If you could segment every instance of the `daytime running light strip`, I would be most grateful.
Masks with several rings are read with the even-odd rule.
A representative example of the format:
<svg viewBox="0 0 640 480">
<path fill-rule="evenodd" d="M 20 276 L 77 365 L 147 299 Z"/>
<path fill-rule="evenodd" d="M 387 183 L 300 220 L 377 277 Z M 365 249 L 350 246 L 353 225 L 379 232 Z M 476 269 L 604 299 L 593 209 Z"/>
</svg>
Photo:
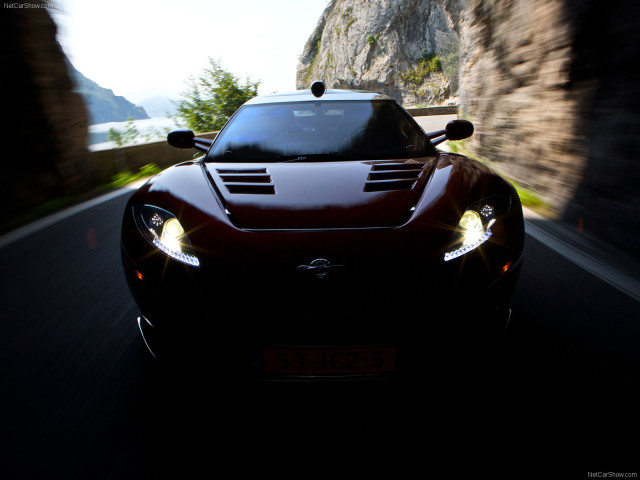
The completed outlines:
<svg viewBox="0 0 640 480">
<path fill-rule="evenodd" d="M 169 256 L 175 259 L 192 266 L 199 267 L 200 263 L 198 258 L 192 255 L 186 254 L 169 248 L 158 239 L 154 237 L 153 241 L 153 245 L 160 250 Z"/>
<path fill-rule="evenodd" d="M 458 249 L 445 253 L 444 257 L 444 261 L 449 261 L 461 256 L 473 250 L 489 239 L 492 235 L 492 231 L 487 230 L 477 241 L 469 245 L 464 246 Z"/>
</svg>

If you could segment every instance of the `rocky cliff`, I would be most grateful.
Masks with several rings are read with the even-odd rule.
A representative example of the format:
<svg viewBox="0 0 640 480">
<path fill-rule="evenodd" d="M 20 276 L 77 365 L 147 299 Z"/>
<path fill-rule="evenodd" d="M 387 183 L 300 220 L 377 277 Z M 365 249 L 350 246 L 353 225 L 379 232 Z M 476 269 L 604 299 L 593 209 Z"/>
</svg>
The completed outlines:
<svg viewBox="0 0 640 480">
<path fill-rule="evenodd" d="M 322 80 L 331 88 L 361 89 L 384 92 L 404 104 L 440 104 L 448 101 L 456 94 L 458 73 L 448 67 L 457 68 L 457 39 L 455 19 L 446 10 L 444 5 L 431 0 L 399 0 L 391 2 L 340 0 L 333 0 L 324 11 L 300 58 L 296 81 L 298 89 L 307 88 L 315 80 Z"/>
<path fill-rule="evenodd" d="M 578 130 L 578 110 L 581 94 L 570 87 L 570 71 L 573 37 L 564 0 L 538 0 L 530 2 L 470 0 L 463 16 L 461 49 L 464 53 L 461 65 L 461 115 L 475 123 L 476 132 L 466 145 L 475 154 L 492 162 L 493 166 L 535 191 L 561 211 L 573 194 L 585 166 L 583 133 Z"/>
<path fill-rule="evenodd" d="M 2 188 L 0 192 L 0 228 L 7 228 L 11 218 L 16 219 L 22 213 L 60 195 L 73 195 L 85 189 L 89 182 L 85 170 L 87 151 L 87 116 L 81 96 L 72 92 L 73 87 L 61 48 L 56 41 L 56 26 L 45 8 L 12 8 L 5 5 L 1 19 L 3 80 L 2 101 L 4 118 L 11 123 L 11 128 L 3 129 L 3 143 Z M 31 0 L 32 4 L 44 4 L 39 0 Z"/>
<path fill-rule="evenodd" d="M 457 96 L 460 116 L 473 121 L 477 132 L 464 144 L 468 152 L 490 162 L 496 169 L 533 190 L 550 203 L 557 217 L 567 224 L 640 256 L 640 215 L 636 214 L 640 199 L 640 168 L 637 156 L 640 149 L 640 75 L 634 66 L 640 56 L 640 3 L 634 0 L 613 1 L 605 7 L 597 0 L 399 0 L 392 2 L 360 0 L 334 0 L 329 4 L 304 49 L 297 72 L 297 88 L 307 88 L 311 80 L 322 79 L 331 87 L 356 88 L 385 92 L 405 104 L 437 104 Z M 442 63 L 442 72 L 436 71 L 417 85 L 424 62 L 433 53 Z"/>
<path fill-rule="evenodd" d="M 538 0 L 530 2 L 515 0 L 469 0 L 461 16 L 461 115 L 475 122 L 476 132 L 466 145 L 472 152 L 493 162 L 496 168 L 538 192 L 551 203 L 560 219 L 580 232 L 588 233 L 640 257 L 640 216 L 636 213 L 640 200 L 640 167 L 638 159 L 640 148 L 640 75 L 634 66 L 640 56 L 640 4 L 634 0 L 619 0 L 605 6 L 597 0 Z"/>
</svg>

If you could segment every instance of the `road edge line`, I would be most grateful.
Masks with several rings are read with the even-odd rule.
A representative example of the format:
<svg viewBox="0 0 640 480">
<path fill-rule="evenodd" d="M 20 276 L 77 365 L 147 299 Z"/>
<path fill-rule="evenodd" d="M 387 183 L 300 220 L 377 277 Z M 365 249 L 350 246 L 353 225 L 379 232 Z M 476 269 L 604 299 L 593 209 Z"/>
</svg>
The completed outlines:
<svg viewBox="0 0 640 480">
<path fill-rule="evenodd" d="M 562 256 L 635 300 L 640 302 L 640 282 L 629 276 L 607 265 L 593 257 L 583 252 L 566 242 L 555 237 L 529 222 L 525 221 L 525 232 L 551 249 Z"/>
<path fill-rule="evenodd" d="M 124 187 L 79 204 L 75 205 L 52 214 L 25 225 L 0 237 L 0 249 L 8 246 L 22 239 L 81 212 L 111 200 L 125 194 L 130 193 L 141 186 L 147 179 L 134 182 Z"/>
</svg>

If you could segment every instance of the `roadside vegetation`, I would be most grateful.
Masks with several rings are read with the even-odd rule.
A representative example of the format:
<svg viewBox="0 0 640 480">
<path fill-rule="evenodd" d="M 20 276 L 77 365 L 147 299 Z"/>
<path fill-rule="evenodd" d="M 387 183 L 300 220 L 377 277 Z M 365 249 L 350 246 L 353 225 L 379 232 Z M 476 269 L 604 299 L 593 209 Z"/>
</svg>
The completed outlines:
<svg viewBox="0 0 640 480">
<path fill-rule="evenodd" d="M 131 116 L 127 118 L 127 123 L 124 130 L 119 130 L 112 128 L 109 129 L 107 137 L 109 141 L 113 142 L 119 147 L 136 143 L 140 133 L 136 127 Z"/>
<path fill-rule="evenodd" d="M 127 185 L 128 184 L 147 177 L 153 176 L 161 172 L 162 169 L 156 164 L 151 163 L 143 166 L 136 172 L 126 171 L 115 174 L 112 178 L 110 183 L 103 187 L 104 190 L 116 189 Z"/>
<path fill-rule="evenodd" d="M 18 216 L 9 219 L 0 226 L 0 233 L 14 229 L 29 222 L 90 199 L 107 192 L 113 190 L 123 187 L 138 180 L 152 176 L 163 170 L 155 164 L 151 163 L 143 166 L 136 172 L 127 171 L 118 173 L 113 176 L 108 184 L 97 187 L 82 195 L 75 195 L 63 196 L 52 199 Z"/>
<path fill-rule="evenodd" d="M 190 78 L 188 83 L 189 87 L 182 95 L 182 99 L 177 102 L 177 114 L 173 117 L 177 124 L 189 128 L 198 133 L 218 131 L 243 103 L 257 95 L 260 82 L 252 82 L 247 78 L 243 85 L 238 78 L 223 69 L 216 61 L 209 59 L 209 65 L 199 76 Z M 84 195 L 56 197 L 25 213 L 2 222 L 0 232 L 8 231 L 21 225 L 111 190 L 119 188 L 133 182 L 159 173 L 162 168 L 150 162 L 137 171 L 124 170 L 114 175 L 106 185 L 97 185 Z M 141 134 L 136 127 L 133 118 L 129 118 L 124 130 L 109 129 L 108 139 L 120 147 L 149 141 L 152 136 L 164 136 L 168 131 Z"/>
<path fill-rule="evenodd" d="M 556 217 L 553 211 L 553 206 L 549 203 L 543 200 L 534 190 L 527 188 L 500 172 L 501 175 L 513 185 L 520 198 L 522 205 L 548 218 Z M 453 153 L 459 153 L 482 163 L 495 169 L 491 162 L 471 154 L 465 147 L 465 140 L 459 141 L 447 141 L 449 148 Z"/>
<path fill-rule="evenodd" d="M 209 67 L 204 69 L 200 76 L 190 78 L 188 82 L 188 88 L 182 95 L 182 99 L 177 102 L 177 114 L 173 117 L 179 125 L 183 125 L 195 132 L 201 133 L 217 131 L 221 129 L 227 121 L 241 105 L 257 95 L 260 82 L 252 82 L 248 77 L 242 86 L 239 79 L 229 72 L 225 71 L 217 62 L 209 57 Z"/>
<path fill-rule="evenodd" d="M 416 63 L 416 66 L 412 69 L 406 72 L 399 74 L 405 84 L 412 84 L 417 86 L 422 85 L 425 80 L 430 77 L 432 73 L 438 72 L 442 72 L 442 66 L 439 57 L 432 53 L 428 53 L 423 55 Z"/>
<path fill-rule="evenodd" d="M 171 117 L 176 123 L 199 133 L 218 131 L 243 103 L 257 95 L 260 82 L 251 82 L 248 78 L 243 86 L 239 79 L 223 69 L 218 63 L 209 58 L 209 67 L 204 69 L 200 76 L 190 78 L 188 82 L 188 90 L 182 93 L 182 98 L 177 103 L 177 113 Z M 154 138 L 164 137 L 168 134 L 170 129 L 158 130 L 142 133 L 136 128 L 133 118 L 128 117 L 124 130 L 109 129 L 108 140 L 115 143 L 119 147 L 147 142 Z"/>
<path fill-rule="evenodd" d="M 121 130 L 110 128 L 108 132 L 107 139 L 112 142 L 118 147 L 133 145 L 139 143 L 145 143 L 159 138 L 166 137 L 170 130 L 169 128 L 159 129 L 157 128 L 151 129 L 142 133 L 136 128 L 133 117 L 128 117 L 124 130 Z"/>
</svg>

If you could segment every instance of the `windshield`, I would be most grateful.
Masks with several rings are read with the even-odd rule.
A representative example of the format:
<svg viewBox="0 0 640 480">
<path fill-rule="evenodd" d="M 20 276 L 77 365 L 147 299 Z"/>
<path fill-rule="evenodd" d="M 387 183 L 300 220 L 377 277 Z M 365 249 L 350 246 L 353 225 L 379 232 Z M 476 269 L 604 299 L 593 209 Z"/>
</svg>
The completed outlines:
<svg viewBox="0 0 640 480">
<path fill-rule="evenodd" d="M 429 140 L 412 118 L 393 101 L 387 100 L 361 101 L 318 101 L 244 106 L 235 114 L 216 139 L 207 157 L 207 161 L 227 162 L 258 161 L 295 161 L 349 158 L 384 159 L 421 157 L 435 155 L 435 151 Z"/>
</svg>

